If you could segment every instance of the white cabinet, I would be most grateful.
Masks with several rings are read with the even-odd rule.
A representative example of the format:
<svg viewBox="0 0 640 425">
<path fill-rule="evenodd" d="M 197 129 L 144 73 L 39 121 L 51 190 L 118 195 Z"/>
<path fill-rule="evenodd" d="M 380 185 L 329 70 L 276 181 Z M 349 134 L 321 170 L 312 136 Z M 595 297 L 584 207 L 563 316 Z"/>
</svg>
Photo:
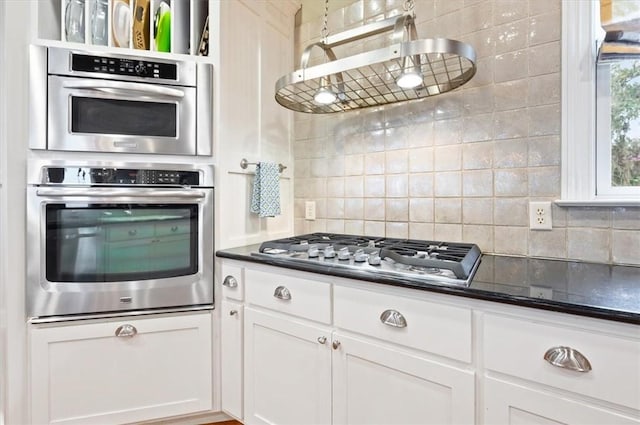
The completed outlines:
<svg viewBox="0 0 640 425">
<path fill-rule="evenodd" d="M 407 289 L 390 287 L 248 263 L 237 262 L 233 264 L 244 279 L 239 282 L 244 291 L 244 424 L 479 424 L 540 425 L 563 424 L 585 425 L 616 424 L 640 424 L 640 327 L 632 325 Z M 545 362 L 545 353 L 553 347 L 565 347 L 585 356 L 593 369 L 585 373 Z M 230 308 L 240 308 L 243 299 L 223 302 L 223 315 Z"/>
<path fill-rule="evenodd" d="M 51 423 L 66 424 L 127 423 L 210 410 L 212 406 L 211 339 L 211 312 L 116 319 L 83 323 L 75 322 L 51 325 L 33 325 L 29 326 L 30 364 L 31 423 L 38 424 Z M 115 336 L 124 331 L 125 335 Z"/>
<path fill-rule="evenodd" d="M 333 342 L 337 347 L 333 352 L 333 424 L 420 424 L 424 425 L 461 424 L 474 424 L 474 389 L 475 375 L 473 371 L 461 369 L 433 361 L 418 355 L 402 351 L 395 347 L 383 345 L 370 340 L 355 338 L 336 332 L 333 337 Z"/>
<path fill-rule="evenodd" d="M 237 263 L 226 261 L 220 261 L 220 268 L 221 292 L 223 298 L 220 305 L 220 348 L 219 352 L 220 361 L 221 406 L 222 411 L 235 418 L 242 421 L 243 417 L 243 360 L 244 334 L 243 330 L 244 316 L 244 269 Z"/>
<path fill-rule="evenodd" d="M 555 424 L 562 425 L 572 424 L 579 425 L 637 425 L 640 420 L 623 414 L 610 411 L 588 402 L 573 399 L 548 392 L 542 391 L 492 378 L 486 378 L 484 389 L 485 397 L 484 410 L 484 423 L 495 425 L 551 425 Z"/>
<path fill-rule="evenodd" d="M 525 423 L 548 424 L 640 424 L 640 341 L 637 329 L 634 338 L 609 333 L 598 327 L 572 327 L 528 317 L 523 309 L 523 315 L 516 317 L 488 313 L 484 318 L 483 339 L 486 376 L 484 388 L 485 400 L 485 423 L 500 424 L 518 424 Z M 634 409 L 636 415 L 624 415 Z M 554 352 L 560 353 L 555 357 L 548 357 Z M 583 359 L 582 363 L 576 363 L 573 359 Z"/>
<path fill-rule="evenodd" d="M 427 303 L 402 297 L 334 285 L 324 281 L 312 279 L 310 274 L 282 273 L 246 268 L 245 349 L 245 423 L 252 424 L 469 424 L 474 422 L 475 371 L 456 359 L 469 360 L 471 347 L 471 315 L 468 309 Z M 392 305 L 403 313 L 408 325 L 403 328 L 382 323 L 379 315 Z M 434 338 L 436 329 L 448 329 L 447 338 Z M 447 357 L 441 362 L 433 359 Z"/>
<path fill-rule="evenodd" d="M 221 331 L 220 337 L 222 349 L 220 353 L 221 365 L 220 375 L 221 385 L 221 405 L 224 412 L 238 419 L 242 420 L 243 416 L 243 399 L 242 395 L 243 387 L 243 330 L 244 312 L 242 303 L 226 300 L 221 301 L 220 323 Z"/>
<path fill-rule="evenodd" d="M 245 315 L 245 424 L 271 424 L 275 425 L 324 424 L 331 424 L 331 351 L 328 347 L 330 343 L 330 329 L 326 326 L 314 324 L 291 317 L 260 311 L 247 306 Z"/>
</svg>

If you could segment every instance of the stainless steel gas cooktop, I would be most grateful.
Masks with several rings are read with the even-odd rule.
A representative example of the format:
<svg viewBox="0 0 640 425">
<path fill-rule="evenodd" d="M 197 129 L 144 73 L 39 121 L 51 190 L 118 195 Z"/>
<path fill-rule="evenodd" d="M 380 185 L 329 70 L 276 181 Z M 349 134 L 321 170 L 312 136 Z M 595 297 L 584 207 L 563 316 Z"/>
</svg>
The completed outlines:
<svg viewBox="0 0 640 425">
<path fill-rule="evenodd" d="M 258 252 L 251 254 L 276 259 L 282 264 L 304 262 L 309 266 L 345 268 L 369 273 L 406 278 L 433 283 L 468 286 L 480 262 L 481 252 L 476 244 L 444 242 L 324 233 L 313 233 L 294 237 L 262 242 Z"/>
</svg>

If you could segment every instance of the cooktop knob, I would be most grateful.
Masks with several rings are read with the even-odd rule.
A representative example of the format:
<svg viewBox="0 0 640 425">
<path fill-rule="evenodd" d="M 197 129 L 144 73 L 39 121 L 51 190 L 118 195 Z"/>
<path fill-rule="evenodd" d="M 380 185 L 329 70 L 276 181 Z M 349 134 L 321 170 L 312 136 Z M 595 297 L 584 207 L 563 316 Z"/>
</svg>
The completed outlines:
<svg viewBox="0 0 640 425">
<path fill-rule="evenodd" d="M 323 252 L 324 252 L 324 257 L 327 258 L 335 258 L 336 254 L 333 246 L 331 245 L 330 245 L 326 247 Z"/>
<path fill-rule="evenodd" d="M 381 257 L 376 253 L 369 255 L 368 262 L 371 266 L 372 265 L 376 266 L 381 264 Z"/>
<path fill-rule="evenodd" d="M 310 246 L 307 252 L 309 258 L 317 258 L 319 255 L 319 251 L 317 246 L 315 245 L 310 245 Z"/>
<path fill-rule="evenodd" d="M 358 249 L 354 254 L 354 261 L 357 262 L 363 262 L 367 261 L 368 255 L 362 249 Z"/>
<path fill-rule="evenodd" d="M 348 248 L 346 247 L 339 249 L 338 252 L 338 259 L 341 260 L 349 260 L 350 258 L 350 253 Z"/>
</svg>

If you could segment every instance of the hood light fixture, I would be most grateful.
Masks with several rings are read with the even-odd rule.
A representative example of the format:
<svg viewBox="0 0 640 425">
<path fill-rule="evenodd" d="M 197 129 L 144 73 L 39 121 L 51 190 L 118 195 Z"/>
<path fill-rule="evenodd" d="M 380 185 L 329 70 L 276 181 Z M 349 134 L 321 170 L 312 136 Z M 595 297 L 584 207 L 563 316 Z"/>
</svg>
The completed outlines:
<svg viewBox="0 0 640 425">
<path fill-rule="evenodd" d="M 419 67 L 412 64 L 410 57 L 405 57 L 403 61 L 403 65 L 402 70 L 400 74 L 396 80 L 396 84 L 400 87 L 404 89 L 412 89 L 421 86 L 423 83 L 423 74 L 419 71 Z"/>
<path fill-rule="evenodd" d="M 328 8 L 325 2 L 325 22 L 322 32 L 322 41 L 311 44 L 304 49 L 301 58 L 301 68 L 280 78 L 275 85 L 275 100 L 284 107 L 298 112 L 313 113 L 334 113 L 419 99 L 448 92 L 468 82 L 476 74 L 476 54 L 473 46 L 460 41 L 442 38 L 418 39 L 412 0 L 405 2 L 405 14 L 372 23 L 329 36 L 326 27 Z M 354 42 L 393 30 L 392 41 L 389 46 L 338 59 L 333 51 L 335 47 Z M 323 49 L 325 63 L 309 66 L 313 48 Z"/>
<path fill-rule="evenodd" d="M 322 77 L 320 83 L 320 87 L 316 92 L 314 96 L 314 101 L 321 105 L 325 105 L 334 103 L 337 99 L 337 95 L 332 91 L 329 82 L 330 82 L 329 77 Z"/>
</svg>

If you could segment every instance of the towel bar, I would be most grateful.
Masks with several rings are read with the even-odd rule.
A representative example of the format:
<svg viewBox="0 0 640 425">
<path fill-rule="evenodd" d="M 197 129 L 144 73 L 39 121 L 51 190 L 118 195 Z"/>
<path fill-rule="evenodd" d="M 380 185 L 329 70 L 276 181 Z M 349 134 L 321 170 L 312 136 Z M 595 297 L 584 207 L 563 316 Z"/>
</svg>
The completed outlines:
<svg viewBox="0 0 640 425">
<path fill-rule="evenodd" d="M 243 158 L 240 162 L 240 166 L 242 169 L 246 169 L 249 165 L 257 165 L 257 163 L 255 162 L 250 162 L 245 158 Z M 279 171 L 281 174 L 287 167 L 284 165 L 280 163 L 279 165 L 278 163 Z"/>
</svg>

